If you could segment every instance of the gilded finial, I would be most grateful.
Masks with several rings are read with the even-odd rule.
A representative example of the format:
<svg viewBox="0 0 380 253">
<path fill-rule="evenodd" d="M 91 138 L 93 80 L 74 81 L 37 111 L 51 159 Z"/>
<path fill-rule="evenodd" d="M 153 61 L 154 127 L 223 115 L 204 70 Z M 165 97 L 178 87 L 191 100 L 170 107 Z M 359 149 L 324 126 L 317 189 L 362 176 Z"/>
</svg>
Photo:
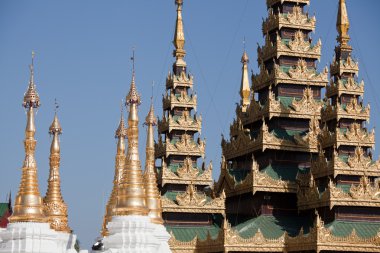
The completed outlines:
<svg viewBox="0 0 380 253">
<path fill-rule="evenodd" d="M 185 57 L 186 53 L 185 48 L 184 50 L 185 40 L 184 29 L 182 16 L 182 12 L 183 0 L 175 0 L 175 2 L 177 6 L 177 15 L 175 31 L 173 43 L 175 47 L 173 54 L 176 58 L 176 65 L 185 67 L 186 65 L 185 61 L 182 59 Z"/>
<path fill-rule="evenodd" d="M 67 206 L 63 199 L 61 191 L 60 178 L 60 149 L 59 136 L 62 132 L 62 129 L 58 120 L 57 111 L 58 107 L 59 107 L 57 102 L 55 99 L 55 115 L 52 123 L 49 129 L 49 134 L 54 136 L 51 144 L 49 161 L 50 159 L 50 168 L 47 191 L 44 200 L 44 211 L 49 223 L 51 228 L 57 231 L 71 233 L 71 230 L 68 224 L 68 219 Z"/>
<path fill-rule="evenodd" d="M 348 41 L 349 41 L 350 37 L 348 33 L 350 26 L 346 4 L 346 1 L 344 0 L 339 0 L 339 4 L 337 20 L 337 30 L 339 34 L 337 41 L 343 45 L 347 45 Z"/>
<path fill-rule="evenodd" d="M 34 108 L 38 108 L 40 105 L 40 99 L 38 94 L 36 88 L 34 81 L 34 60 L 35 54 L 33 50 L 32 52 L 32 58 L 30 66 L 29 64 L 30 74 L 30 79 L 27 91 L 25 92 L 23 102 L 23 107 L 28 108 L 32 107 Z"/>
<path fill-rule="evenodd" d="M 114 175 L 113 186 L 111 194 L 107 204 L 103 221 L 102 232 L 103 237 L 108 236 L 109 233 L 107 227 L 108 222 L 112 220 L 112 218 L 115 214 L 115 209 L 117 204 L 119 191 L 118 190 L 120 179 L 123 173 L 125 166 L 126 159 L 125 150 L 125 139 L 127 135 L 127 130 L 125 127 L 123 105 L 123 101 L 121 101 L 121 110 L 120 108 L 121 113 L 120 118 L 119 125 L 116 130 L 114 137 L 118 139 L 116 156 L 115 159 L 115 170 Z"/>
<path fill-rule="evenodd" d="M 242 65 L 243 63 L 242 70 L 242 75 L 240 91 L 242 112 L 243 111 L 245 113 L 250 103 L 250 95 L 251 95 L 249 79 L 248 68 L 249 58 L 246 52 L 245 47 L 245 37 L 243 42 L 244 46 L 244 51 L 241 60 Z"/>
<path fill-rule="evenodd" d="M 139 156 L 138 145 L 139 130 L 138 129 L 139 122 L 138 113 L 138 105 L 141 103 L 140 96 L 137 91 L 134 76 L 134 69 L 131 86 L 129 93 L 126 98 L 126 105 L 129 106 L 128 127 L 127 131 L 128 139 L 128 147 L 125 162 L 125 170 L 123 170 L 119 184 L 117 200 L 116 213 L 118 215 L 147 215 L 149 211 L 146 206 L 146 197 L 142 173 L 141 168 L 141 164 Z M 132 59 L 134 62 L 134 53 Z"/>
<path fill-rule="evenodd" d="M 125 126 L 124 114 L 123 105 L 123 101 L 121 102 L 120 115 L 120 120 L 119 125 L 115 132 L 115 138 L 121 139 L 119 138 L 124 138 L 128 135 L 127 134 Z"/>
<path fill-rule="evenodd" d="M 148 126 L 147 132 L 146 151 L 146 159 L 144 176 L 144 180 L 146 192 L 146 199 L 147 207 L 149 210 L 148 216 L 150 217 L 152 222 L 158 224 L 163 224 L 162 213 L 162 207 L 160 193 L 158 189 L 157 180 L 157 175 L 155 169 L 155 160 L 154 151 L 155 153 L 154 144 L 154 128 L 157 124 L 156 118 L 154 114 L 153 99 L 153 95 L 151 98 L 151 105 L 150 110 L 147 116 L 144 124 Z"/>
<path fill-rule="evenodd" d="M 62 132 L 62 129 L 58 119 L 57 113 L 59 106 L 56 99 L 55 100 L 55 115 L 52 123 L 49 129 L 49 133 L 50 135 L 54 135 L 56 132 L 59 136 Z"/>
<path fill-rule="evenodd" d="M 27 123 L 25 131 L 24 147 L 25 149 L 25 158 L 23 163 L 21 180 L 18 193 L 15 201 L 14 212 L 10 218 L 10 222 L 46 222 L 46 217 L 43 208 L 43 202 L 39 190 L 37 171 L 37 165 L 35 159 L 35 155 L 36 141 L 34 137 L 36 130 L 35 126 L 34 109 L 40 107 L 40 102 L 38 94 L 35 88 L 34 79 L 34 52 L 32 52 L 32 63 L 30 66 L 30 79 L 27 91 L 24 96 L 23 105 L 27 110 Z"/>
<path fill-rule="evenodd" d="M 127 105 L 134 104 L 140 105 L 141 103 L 141 98 L 139 94 L 138 93 L 135 82 L 135 50 L 133 47 L 133 54 L 131 58 L 133 67 L 132 72 L 132 79 L 129 93 L 128 94 L 126 97 L 126 100 L 125 104 Z"/>
</svg>

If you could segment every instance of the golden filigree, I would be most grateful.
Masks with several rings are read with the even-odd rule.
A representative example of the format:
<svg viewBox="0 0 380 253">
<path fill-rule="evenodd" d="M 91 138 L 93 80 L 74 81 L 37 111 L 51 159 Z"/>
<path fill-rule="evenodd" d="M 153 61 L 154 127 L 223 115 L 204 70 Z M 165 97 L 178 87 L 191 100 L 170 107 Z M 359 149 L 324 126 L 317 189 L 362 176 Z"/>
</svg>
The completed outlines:
<svg viewBox="0 0 380 253">
<path fill-rule="evenodd" d="M 358 146 L 359 145 L 363 147 L 373 147 L 375 143 L 375 139 L 374 130 L 369 132 L 365 129 L 363 129 L 359 123 L 352 123 L 348 129 L 343 133 L 340 128 L 336 128 L 335 132 L 330 132 L 326 127 L 321 133 L 321 142 L 323 147 L 326 147 L 334 145 L 338 147 L 342 145 Z"/>
<path fill-rule="evenodd" d="M 224 214 L 225 210 L 225 200 L 226 196 L 223 190 L 219 197 L 212 198 L 205 195 L 205 193 L 199 193 L 196 188 L 194 184 L 187 185 L 186 191 L 182 193 L 178 193 L 175 200 L 168 199 L 166 196 L 162 197 L 162 203 L 164 212 L 180 212 L 203 213 L 208 212 L 213 213 L 217 213 Z"/>
<path fill-rule="evenodd" d="M 330 69 L 331 75 L 337 75 L 337 74 L 341 75 L 344 73 L 349 73 L 358 74 L 359 69 L 359 65 L 358 62 L 354 61 L 350 55 L 346 60 L 338 60 L 334 57 L 333 63 L 330 65 Z"/>
<path fill-rule="evenodd" d="M 168 136 L 166 136 L 166 141 L 164 145 L 160 136 L 158 144 L 155 145 L 156 154 L 155 152 L 156 159 L 158 157 L 166 156 L 166 157 L 172 154 L 181 155 L 197 156 L 204 157 L 205 147 L 205 141 L 202 141 L 199 137 L 195 143 L 192 136 L 188 134 L 183 134 L 179 140 L 173 143 L 170 140 Z"/>
<path fill-rule="evenodd" d="M 285 84 L 298 84 L 314 86 L 325 87 L 328 82 L 328 70 L 326 66 L 322 73 L 317 73 L 316 69 L 309 69 L 305 60 L 301 59 L 297 63 L 297 65 L 292 68 L 287 72 L 283 71 L 278 64 L 274 64 L 274 69 L 269 73 L 264 66 L 260 65 L 260 74 L 256 75 L 252 75 L 252 80 L 254 92 L 265 87 L 272 83 L 276 85 L 280 83 Z"/>
<path fill-rule="evenodd" d="M 175 75 L 170 72 L 169 72 L 167 77 L 166 80 L 166 89 L 170 89 L 171 88 L 175 89 L 177 86 L 193 88 L 193 76 L 189 74 L 186 74 L 183 70 L 180 75 Z"/>
<path fill-rule="evenodd" d="M 311 17 L 307 14 L 303 13 L 303 10 L 301 6 L 295 5 L 293 8 L 292 12 L 288 13 L 283 13 L 275 14 L 271 8 L 267 19 L 264 22 L 263 20 L 262 29 L 265 35 L 274 29 L 278 28 L 279 30 L 284 27 L 289 28 L 300 29 L 314 31 L 315 29 L 316 21 L 315 17 Z M 300 0 L 296 1 L 300 3 Z"/>
<path fill-rule="evenodd" d="M 258 54 L 261 60 L 265 61 L 274 57 L 278 58 L 284 55 L 286 56 L 312 58 L 319 60 L 321 55 L 321 48 L 322 44 L 320 39 L 316 45 L 312 45 L 310 41 L 305 39 L 304 33 L 300 30 L 295 33 L 295 38 L 288 43 L 283 42 L 278 33 L 275 45 L 272 43 L 268 34 L 266 37 L 265 44 L 262 48 L 258 47 Z"/>
<path fill-rule="evenodd" d="M 360 83 L 357 83 L 353 77 L 349 77 L 345 82 L 341 79 L 340 80 L 339 78 L 337 82 L 334 82 L 333 78 L 330 82 L 330 83 L 331 84 L 326 87 L 326 95 L 327 97 L 331 97 L 335 95 L 341 96 L 343 94 L 349 94 L 353 95 L 362 96 L 364 93 L 364 83 L 363 79 Z"/>
<path fill-rule="evenodd" d="M 309 234 L 304 234 L 302 227 L 298 236 L 292 237 L 287 234 L 285 238 L 286 243 L 287 247 L 287 251 L 315 251 L 317 252 L 328 251 L 353 252 L 351 251 L 360 252 L 380 252 L 380 233 L 375 236 L 367 238 L 360 237 L 354 228 L 349 235 L 340 237 L 334 235 L 330 228 L 325 227 L 324 223 L 318 213 L 315 219 L 314 226 L 310 230 Z"/>
<path fill-rule="evenodd" d="M 166 94 L 163 98 L 163 105 L 164 109 L 169 109 L 170 107 L 171 111 L 174 107 L 192 108 L 196 109 L 197 105 L 197 95 L 190 95 L 185 92 L 186 91 L 181 91 L 181 93 L 180 94 L 176 94 L 172 93 L 170 95 Z"/>
<path fill-rule="evenodd" d="M 182 116 L 177 116 L 173 117 L 170 113 L 168 118 L 164 115 L 162 120 L 158 121 L 158 131 L 161 133 L 167 131 L 171 132 L 173 130 L 177 130 L 192 131 L 201 132 L 202 121 L 202 117 L 200 116 L 195 115 L 191 118 L 189 111 L 185 109 Z"/>
<path fill-rule="evenodd" d="M 303 95 L 301 99 L 302 100 L 296 100 L 294 97 L 290 107 L 295 110 L 294 111 L 298 112 L 302 112 L 302 114 L 306 114 L 313 115 L 317 114 L 321 109 L 323 104 L 321 101 L 317 101 L 314 97 L 312 89 L 309 87 L 305 89 Z"/>
</svg>

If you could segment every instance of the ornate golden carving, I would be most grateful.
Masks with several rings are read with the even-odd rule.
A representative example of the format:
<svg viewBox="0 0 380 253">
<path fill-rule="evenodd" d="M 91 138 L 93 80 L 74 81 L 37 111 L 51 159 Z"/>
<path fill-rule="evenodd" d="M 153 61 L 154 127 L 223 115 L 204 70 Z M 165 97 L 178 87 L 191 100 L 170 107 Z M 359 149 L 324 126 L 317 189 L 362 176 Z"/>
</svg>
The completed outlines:
<svg viewBox="0 0 380 253">
<path fill-rule="evenodd" d="M 327 106 L 322 110 L 321 115 L 323 121 L 328 121 L 332 119 L 337 119 L 338 121 L 343 118 L 361 120 L 366 120 L 368 121 L 370 117 L 370 106 L 365 107 L 361 104 L 358 104 L 357 99 L 353 98 L 350 102 L 343 106 L 338 102 L 336 105 L 332 106 L 331 104 L 327 104 Z"/>
<path fill-rule="evenodd" d="M 179 130 L 190 131 L 201 132 L 202 120 L 201 116 L 197 116 L 191 117 L 189 111 L 185 109 L 182 116 L 176 116 L 174 120 L 173 115 L 169 114 L 168 120 L 164 114 L 163 119 L 158 122 L 158 130 L 160 133 L 164 133 L 166 131 Z"/>
<path fill-rule="evenodd" d="M 177 193 L 175 201 L 171 200 L 166 197 L 162 197 L 162 201 L 163 207 L 164 212 L 180 212 L 203 213 L 207 212 L 210 213 L 219 213 L 224 214 L 225 204 L 225 194 L 223 190 L 219 197 L 215 198 L 208 198 L 203 192 L 199 193 L 194 185 L 191 184 L 187 186 L 186 191 L 182 193 Z"/>
<path fill-rule="evenodd" d="M 193 76 L 189 74 L 186 74 L 183 70 L 179 75 L 175 75 L 169 72 L 167 77 L 166 80 L 166 88 L 169 89 L 173 88 L 174 90 L 177 86 L 193 88 Z"/>
<path fill-rule="evenodd" d="M 373 147 L 375 143 L 375 139 L 374 130 L 369 133 L 368 134 L 367 130 L 362 128 L 360 124 L 356 123 L 352 123 L 345 133 L 342 132 L 340 128 L 336 128 L 335 132 L 331 132 L 326 128 L 323 129 L 321 133 L 321 143 L 324 148 L 335 145 L 338 147 L 341 145 L 359 146 L 368 147 Z"/>
<path fill-rule="evenodd" d="M 267 125 L 263 121 L 263 125 L 256 139 L 251 139 L 249 132 L 247 133 L 244 129 L 239 131 L 238 135 L 229 142 L 227 142 L 223 137 L 222 142 L 222 146 L 223 154 L 227 160 L 247 154 L 254 152 L 252 151 L 269 149 L 280 150 L 278 149 L 284 150 L 306 152 L 317 152 L 317 145 L 316 136 L 318 132 L 317 126 L 313 123 L 310 128 L 312 131 L 305 136 L 301 137 L 301 136 L 296 137 L 294 141 L 285 139 L 281 139 L 275 136 L 273 132 L 269 132 Z"/>
<path fill-rule="evenodd" d="M 348 60 L 338 60 L 334 58 L 333 62 L 330 66 L 330 71 L 331 75 L 341 75 L 344 73 L 349 73 L 358 74 L 359 68 L 359 66 L 358 62 L 354 61 L 350 56 L 346 59 Z"/>
<path fill-rule="evenodd" d="M 158 144 L 155 145 L 156 154 L 156 158 L 164 156 L 168 157 L 170 155 L 174 154 L 178 155 L 195 156 L 204 157 L 205 147 L 205 141 L 202 141 L 199 137 L 196 143 L 192 138 L 192 136 L 187 134 L 183 134 L 180 140 L 175 142 L 175 143 L 170 142 L 170 140 L 168 136 L 167 135 L 165 145 L 162 141 L 162 139 L 160 136 Z"/>
<path fill-rule="evenodd" d="M 295 38 L 287 44 L 284 43 L 279 35 L 277 34 L 276 44 L 272 43 L 268 34 L 266 37 L 265 44 L 262 48 L 258 47 L 258 55 L 261 60 L 266 61 L 274 57 L 278 58 L 284 55 L 288 56 L 297 57 L 320 59 L 321 53 L 321 47 L 322 45 L 321 40 L 318 40 L 317 44 L 313 46 L 309 40 L 305 40 L 304 33 L 300 30 L 295 33 Z"/>
<path fill-rule="evenodd" d="M 320 252 L 324 251 L 359 252 L 380 252 L 380 234 L 373 237 L 367 238 L 363 238 L 358 235 L 355 229 L 348 236 L 342 237 L 335 236 L 329 228 L 325 227 L 323 222 L 319 215 L 317 215 L 313 227 L 308 234 L 304 234 L 303 229 L 301 229 L 300 233 L 296 237 L 292 237 L 287 234 L 285 238 L 286 243 L 288 252 L 297 251 L 313 251 Z"/>
<path fill-rule="evenodd" d="M 172 109 L 175 107 L 179 107 L 188 108 L 190 107 L 195 109 L 196 111 L 197 103 L 197 95 L 189 95 L 184 91 L 180 91 L 182 92 L 178 95 L 173 94 L 175 93 L 171 93 L 170 96 L 167 93 L 163 99 L 163 106 L 164 110 L 167 109 Z"/>
<path fill-rule="evenodd" d="M 263 117 L 267 117 L 270 119 L 274 117 L 285 117 L 294 118 L 311 119 L 315 117 L 320 118 L 319 114 L 315 115 L 315 113 L 320 111 L 324 102 L 314 99 L 311 88 L 305 88 L 303 96 L 300 100 L 294 99 L 290 106 L 286 107 L 281 103 L 279 99 L 276 99 L 274 92 L 273 93 L 270 89 L 267 102 L 263 105 L 256 101 L 252 100 L 245 114 L 243 114 L 238 111 L 237 114 L 239 119 L 241 119 L 243 125 L 253 123 L 259 120 Z M 234 120 L 234 121 L 230 128 L 232 136 L 236 136 L 240 128 L 238 120 Z"/>
<path fill-rule="evenodd" d="M 304 4 L 309 5 L 310 0 L 267 0 L 266 3 L 267 1 L 267 6 L 272 6 L 278 3 L 284 4 L 282 3 L 286 2 L 284 1 L 291 2 L 298 4 Z"/>
<path fill-rule="evenodd" d="M 359 184 L 357 185 L 352 184 L 350 189 L 348 192 L 344 192 L 342 188 L 338 187 L 330 180 L 327 188 L 324 192 L 320 193 L 320 192 L 314 183 L 309 189 L 299 189 L 297 196 L 298 196 L 298 205 L 300 210 L 310 209 L 325 206 L 329 206 L 331 210 L 335 206 L 354 206 L 377 207 L 380 203 L 380 188 L 378 180 L 372 185 L 368 177 L 364 176 L 361 179 Z"/>
<path fill-rule="evenodd" d="M 285 84 L 298 84 L 314 86 L 325 87 L 328 82 L 328 71 L 327 66 L 323 72 L 318 74 L 315 69 L 309 69 L 305 60 L 300 59 L 297 64 L 287 72 L 282 71 L 278 64 L 274 64 L 274 69 L 269 73 L 261 63 L 260 70 L 260 74 L 252 76 L 253 89 L 256 91 L 261 89 L 271 84 L 275 84 L 276 85 L 280 83 Z"/>
<path fill-rule="evenodd" d="M 274 29 L 278 29 L 279 30 L 284 27 L 288 28 L 299 29 L 314 31 L 315 29 L 316 21 L 315 17 L 309 17 L 308 14 L 304 14 L 301 6 L 295 5 L 292 12 L 288 13 L 284 13 L 274 14 L 271 9 L 267 20 L 263 21 L 262 28 L 264 34 L 268 33 Z M 295 2 L 307 2 L 305 1 L 299 0 Z M 276 1 L 279 2 L 279 0 Z"/>
<path fill-rule="evenodd" d="M 356 82 L 354 78 L 350 77 L 344 83 L 344 81 L 340 79 L 336 82 L 333 80 L 330 81 L 330 86 L 329 84 L 326 88 L 326 95 L 327 97 L 331 97 L 335 95 L 340 96 L 343 94 L 348 94 L 352 95 L 361 96 L 364 94 L 364 80 L 359 83 Z"/>
<path fill-rule="evenodd" d="M 211 185 L 213 180 L 212 179 L 212 164 L 210 163 L 206 169 L 203 163 L 202 169 L 194 168 L 191 158 L 187 157 L 184 162 L 184 165 L 178 169 L 176 173 L 172 172 L 167 166 L 163 158 L 162 173 L 162 185 L 169 184 L 167 183 L 176 184 L 180 183 L 183 184 L 189 184 L 193 182 L 196 185 Z"/>
</svg>

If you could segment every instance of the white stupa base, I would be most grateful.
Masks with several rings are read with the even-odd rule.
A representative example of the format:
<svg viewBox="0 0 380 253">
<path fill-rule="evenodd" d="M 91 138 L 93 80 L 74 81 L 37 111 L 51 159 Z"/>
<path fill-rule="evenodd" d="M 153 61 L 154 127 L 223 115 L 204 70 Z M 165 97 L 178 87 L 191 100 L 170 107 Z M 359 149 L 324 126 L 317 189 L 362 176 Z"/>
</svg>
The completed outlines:
<svg viewBox="0 0 380 253">
<path fill-rule="evenodd" d="M 74 247 L 76 240 L 76 235 L 56 231 L 50 228 L 49 223 L 19 222 L 21 223 L 9 223 L 6 229 L 0 231 L 0 253 L 76 253 Z"/>
<path fill-rule="evenodd" d="M 167 253 L 171 252 L 168 246 L 166 247 L 164 242 L 166 239 L 166 244 L 170 237 L 163 226 L 161 226 L 163 229 L 158 228 L 158 225 L 151 223 L 149 216 L 138 216 L 132 215 L 130 216 L 116 216 L 109 222 L 107 227 L 110 235 L 103 239 L 104 249 L 104 253 Z"/>
<path fill-rule="evenodd" d="M 158 252 L 161 253 L 171 252 L 168 242 L 171 236 L 170 235 L 167 231 L 165 227 L 162 225 L 157 224 L 153 224 L 155 228 L 154 234 L 156 238 L 160 241 L 160 246 Z"/>
</svg>

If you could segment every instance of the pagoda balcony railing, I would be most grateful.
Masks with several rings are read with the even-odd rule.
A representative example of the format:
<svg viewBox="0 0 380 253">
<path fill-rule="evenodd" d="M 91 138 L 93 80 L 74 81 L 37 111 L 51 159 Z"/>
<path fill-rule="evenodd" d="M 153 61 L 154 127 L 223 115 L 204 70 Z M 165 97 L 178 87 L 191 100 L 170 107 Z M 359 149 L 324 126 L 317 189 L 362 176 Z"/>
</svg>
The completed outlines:
<svg viewBox="0 0 380 253">
<path fill-rule="evenodd" d="M 211 186 L 213 181 L 212 176 L 212 164 L 210 163 L 208 167 L 199 169 L 193 166 L 193 162 L 191 158 L 187 157 L 184 161 L 183 165 L 176 169 L 176 172 L 174 172 L 169 168 L 167 166 L 163 159 L 162 173 L 161 182 L 162 187 L 166 184 L 182 184 L 207 185 Z"/>
<path fill-rule="evenodd" d="M 164 115 L 163 119 L 158 121 L 158 129 L 159 133 L 171 132 L 173 130 L 191 131 L 196 132 L 201 132 L 202 123 L 202 119 L 201 116 L 196 116 L 192 117 L 190 116 L 188 111 L 185 111 L 183 115 L 181 116 L 175 116 L 173 117 L 170 113 L 168 118 L 167 119 Z"/>
<path fill-rule="evenodd" d="M 347 81 L 339 80 L 336 84 L 332 79 L 330 83 L 331 84 L 326 87 L 326 95 L 327 97 L 338 96 L 340 97 L 341 95 L 346 94 L 352 95 L 361 96 L 364 94 L 364 80 L 359 83 L 358 83 L 353 79 L 355 78 L 348 78 Z"/>
<path fill-rule="evenodd" d="M 264 22 L 263 20 L 262 28 L 263 34 L 266 35 L 271 31 L 275 29 L 289 28 L 306 30 L 315 31 L 316 21 L 315 17 L 310 17 L 304 13 L 301 6 L 293 6 L 293 13 L 284 13 L 274 14 L 272 11 Z"/>
<path fill-rule="evenodd" d="M 356 147 L 354 155 L 348 157 L 347 161 L 342 160 L 342 159 L 334 148 L 332 158 L 329 162 L 322 151 L 319 152 L 319 156 L 316 160 L 312 162 L 311 169 L 314 178 L 319 178 L 329 176 L 337 177 L 339 175 L 347 175 L 364 176 L 364 175 L 377 177 L 380 173 L 380 161 L 373 161 L 370 157 L 366 155 L 361 147 Z"/>
<path fill-rule="evenodd" d="M 328 80 L 328 71 L 327 66 L 322 73 L 317 73 L 316 69 L 309 69 L 305 60 L 300 59 L 295 67 L 291 67 L 288 71 L 284 70 L 277 64 L 274 65 L 274 69 L 270 72 L 265 68 L 264 64 L 260 64 L 260 74 L 252 76 L 253 89 L 255 92 L 272 84 L 276 85 L 281 83 L 284 84 L 293 84 L 314 86 L 323 87 L 327 86 Z"/>
<path fill-rule="evenodd" d="M 301 252 L 305 251 L 316 252 L 326 252 L 330 251 L 337 252 L 380 252 L 379 235 L 372 237 L 368 238 L 364 238 L 358 235 L 355 229 L 348 235 L 340 237 L 334 235 L 330 228 L 325 227 L 323 222 L 319 215 L 317 215 L 314 225 L 306 235 L 302 228 L 297 236 L 292 237 L 287 234 L 285 235 L 285 239 L 287 252 Z"/>
<path fill-rule="evenodd" d="M 330 71 L 331 75 L 340 75 L 340 76 L 344 73 L 352 73 L 357 75 L 359 70 L 359 63 L 355 61 L 350 57 L 349 57 L 345 60 L 338 60 L 334 59 L 332 64 L 330 66 Z"/>
<path fill-rule="evenodd" d="M 373 129 L 370 133 L 365 129 L 361 127 L 361 125 L 357 123 L 353 123 L 345 132 L 338 128 L 335 129 L 335 132 L 331 132 L 326 129 L 322 129 L 321 139 L 321 143 L 323 148 L 334 146 L 338 148 L 342 145 L 353 146 L 374 147 L 375 141 L 375 134 Z"/>
<path fill-rule="evenodd" d="M 372 185 L 368 177 L 364 176 L 360 179 L 360 183 L 356 185 L 352 184 L 350 188 L 346 193 L 341 187 L 337 186 L 330 180 L 327 189 L 322 192 L 319 191 L 317 186 L 313 185 L 309 188 L 304 189 L 300 188 L 297 193 L 298 204 L 298 208 L 301 210 L 313 209 L 321 207 L 328 207 L 331 209 L 335 206 L 343 206 L 366 207 L 378 207 L 380 204 L 380 191 L 379 182 L 377 181 Z"/>
<path fill-rule="evenodd" d="M 219 197 L 213 198 L 208 197 L 203 193 L 199 193 L 194 185 L 191 184 L 187 186 L 186 192 L 178 193 L 176 196 L 175 200 L 170 199 L 164 196 L 161 197 L 162 202 L 163 212 L 189 213 L 208 213 L 213 214 L 217 213 L 224 214 L 225 212 L 225 200 L 226 196 L 223 190 Z"/>
<path fill-rule="evenodd" d="M 300 100 L 293 98 L 292 102 L 287 106 L 280 102 L 281 98 L 276 98 L 274 92 L 269 91 L 268 99 L 263 106 L 258 102 L 253 99 L 247 109 L 246 113 L 238 113 L 239 117 L 244 125 L 252 123 L 262 119 L 262 117 L 267 117 L 270 119 L 274 117 L 283 117 L 294 118 L 311 119 L 315 117 L 320 118 L 320 113 L 315 113 L 320 111 L 322 107 L 322 101 L 315 100 L 311 88 L 306 88 L 302 97 Z M 236 124 L 230 127 L 231 131 L 231 135 L 236 135 Z"/>
<path fill-rule="evenodd" d="M 223 154 L 227 160 L 242 156 L 259 150 L 264 151 L 267 149 L 279 150 L 283 150 L 305 152 L 317 152 L 317 146 L 318 142 L 317 137 L 320 132 L 318 119 L 314 118 L 316 119 L 310 121 L 310 127 L 309 131 L 306 135 L 302 136 L 298 134 L 294 135 L 293 140 L 281 138 L 276 137 L 274 133 L 268 131 L 268 128 L 264 121 L 264 123 L 257 137 L 252 139 L 250 135 L 250 131 L 241 127 L 241 128 L 237 136 L 233 138 L 229 143 L 223 137 L 222 144 L 222 148 Z"/>
<path fill-rule="evenodd" d="M 166 140 L 164 144 L 161 138 L 160 138 L 158 143 L 155 144 L 155 154 L 156 158 L 167 157 L 171 155 L 194 156 L 200 157 L 204 157 L 205 149 L 205 141 L 201 141 L 199 137 L 196 143 L 193 139 L 191 135 L 183 134 L 179 140 L 175 142 L 171 142 L 168 136 L 166 136 Z"/>
<path fill-rule="evenodd" d="M 310 1 L 311 0 L 266 0 L 267 6 L 272 6 L 279 3 L 283 4 L 285 2 L 290 2 L 298 4 L 304 4 L 309 5 Z"/>
<path fill-rule="evenodd" d="M 182 73 L 179 75 L 175 75 L 169 72 L 169 73 L 166 79 L 166 89 L 174 89 L 179 86 L 179 87 L 183 87 L 192 88 L 193 86 L 193 76 L 184 72 L 180 72 Z"/>
<path fill-rule="evenodd" d="M 309 40 L 305 40 L 303 32 L 300 30 L 295 33 L 294 39 L 287 42 L 283 41 L 277 33 L 276 43 L 272 43 L 269 36 L 266 36 L 266 40 L 265 44 L 262 48 L 258 46 L 258 56 L 262 61 L 266 61 L 274 57 L 278 58 L 282 56 L 287 56 L 296 57 L 317 59 L 319 60 L 321 56 L 321 47 L 322 45 L 321 40 L 318 40 L 317 44 L 313 46 Z"/>
<path fill-rule="evenodd" d="M 168 94 L 163 97 L 163 106 L 164 110 L 171 109 L 171 110 L 175 108 L 176 107 L 196 109 L 197 105 L 197 95 L 189 95 L 185 92 L 181 92 L 181 94 L 175 94 L 171 93 L 169 96 Z"/>
<path fill-rule="evenodd" d="M 247 193 L 252 193 L 253 195 L 257 192 L 270 192 L 293 193 L 297 193 L 297 186 L 296 182 L 280 179 L 275 179 L 271 177 L 266 173 L 259 170 L 258 164 L 254 160 L 251 170 L 242 181 L 237 181 L 227 170 L 227 168 L 221 168 L 225 170 L 224 177 L 227 183 L 224 188 L 227 197 L 230 197 Z"/>
<path fill-rule="evenodd" d="M 328 121 L 334 119 L 338 120 L 342 119 L 346 119 L 363 120 L 368 121 L 370 117 L 370 106 L 365 107 L 362 105 L 357 103 L 357 101 L 355 98 L 345 105 L 338 103 L 335 105 L 328 104 L 322 111 L 321 113 L 321 117 L 323 121 Z"/>
</svg>

